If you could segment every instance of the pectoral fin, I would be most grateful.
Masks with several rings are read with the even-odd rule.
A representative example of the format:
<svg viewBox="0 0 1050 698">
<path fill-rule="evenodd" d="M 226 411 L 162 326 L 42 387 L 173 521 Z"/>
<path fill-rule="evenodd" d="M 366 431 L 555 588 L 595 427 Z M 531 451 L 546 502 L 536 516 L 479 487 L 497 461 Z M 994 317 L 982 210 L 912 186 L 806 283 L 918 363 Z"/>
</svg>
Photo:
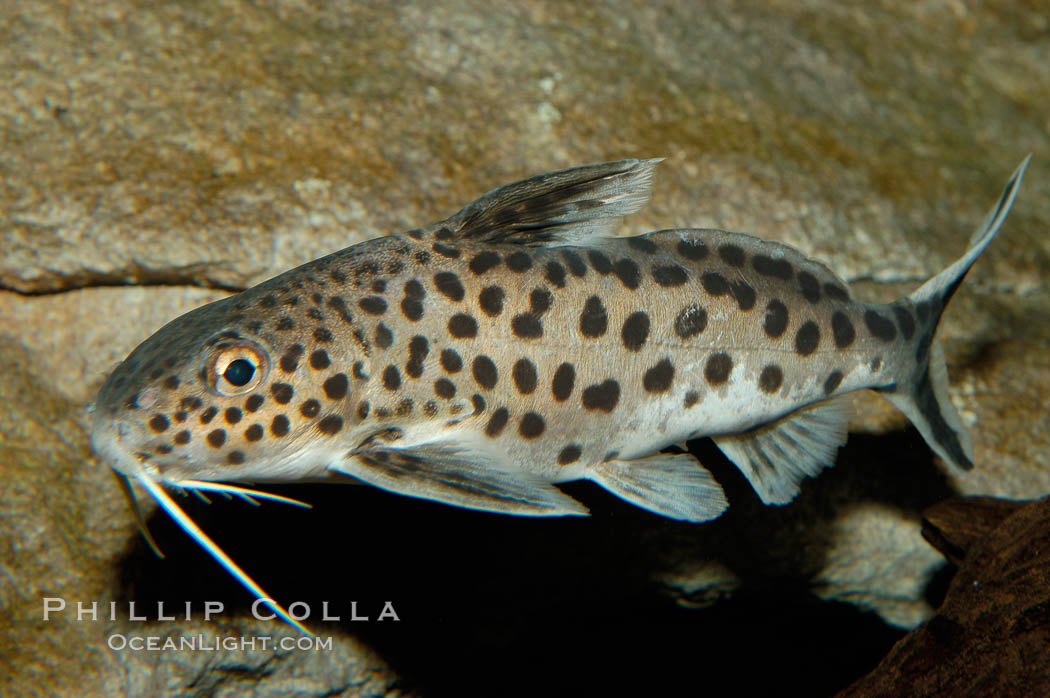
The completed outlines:
<svg viewBox="0 0 1050 698">
<path fill-rule="evenodd" d="M 839 447 L 846 442 L 849 411 L 842 398 L 815 404 L 770 423 L 739 434 L 714 437 L 714 441 L 725 454 L 745 475 L 765 504 L 783 504 L 792 500 L 799 492 L 799 483 L 803 478 L 815 475 L 822 469 L 833 464 Z"/>
<path fill-rule="evenodd" d="M 629 461 L 610 461 L 592 466 L 588 471 L 589 478 L 610 492 L 638 506 L 666 517 L 693 522 L 702 522 L 716 518 L 729 506 L 721 487 L 705 469 L 691 455 L 658 453 L 641 459 Z"/>
<path fill-rule="evenodd" d="M 423 444 L 402 449 L 391 447 L 379 446 L 353 453 L 328 468 L 352 476 L 377 487 L 402 495 L 433 500 L 466 508 L 501 513 L 530 516 L 588 515 L 587 508 L 549 483 L 517 474 L 494 469 L 483 454 L 436 444 Z"/>
</svg>

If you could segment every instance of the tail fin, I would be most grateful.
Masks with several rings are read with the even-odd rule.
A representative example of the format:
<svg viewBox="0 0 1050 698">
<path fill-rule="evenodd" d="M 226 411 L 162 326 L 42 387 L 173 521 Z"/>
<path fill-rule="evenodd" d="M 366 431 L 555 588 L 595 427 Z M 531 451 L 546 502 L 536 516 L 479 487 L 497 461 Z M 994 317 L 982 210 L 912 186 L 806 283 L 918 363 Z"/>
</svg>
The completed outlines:
<svg viewBox="0 0 1050 698">
<path fill-rule="evenodd" d="M 1030 154 L 1013 173 L 998 201 L 975 231 L 966 253 L 946 269 L 929 280 L 908 297 L 908 301 L 912 304 L 921 324 L 930 329 L 920 335 L 910 375 L 906 375 L 891 388 L 884 389 L 884 395 L 910 419 L 936 454 L 956 467 L 966 470 L 973 468 L 973 452 L 970 437 L 949 397 L 947 373 L 943 352 L 938 343 L 933 340 L 933 333 L 946 306 L 969 270 L 997 233 L 1009 212 L 1030 159 Z"/>
</svg>

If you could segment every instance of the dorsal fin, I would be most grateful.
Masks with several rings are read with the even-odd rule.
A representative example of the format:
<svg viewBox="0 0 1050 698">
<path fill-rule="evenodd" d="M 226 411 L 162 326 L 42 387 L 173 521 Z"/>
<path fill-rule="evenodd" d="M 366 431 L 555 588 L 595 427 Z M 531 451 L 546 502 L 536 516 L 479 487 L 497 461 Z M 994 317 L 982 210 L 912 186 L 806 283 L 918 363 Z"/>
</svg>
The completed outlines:
<svg viewBox="0 0 1050 698">
<path fill-rule="evenodd" d="M 631 159 L 579 167 L 540 175 L 497 188 L 474 201 L 436 228 L 446 230 L 444 238 L 552 246 L 582 243 L 590 238 L 608 235 L 620 218 L 641 209 L 650 198 L 653 169 L 663 158 L 644 160 Z"/>
</svg>

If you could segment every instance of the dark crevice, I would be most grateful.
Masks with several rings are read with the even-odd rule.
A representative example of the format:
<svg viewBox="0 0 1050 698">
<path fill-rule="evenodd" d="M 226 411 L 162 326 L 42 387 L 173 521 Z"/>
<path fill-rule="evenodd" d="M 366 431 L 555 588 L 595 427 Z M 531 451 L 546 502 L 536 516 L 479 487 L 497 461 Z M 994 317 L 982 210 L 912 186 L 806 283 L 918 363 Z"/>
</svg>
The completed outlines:
<svg viewBox="0 0 1050 698">
<path fill-rule="evenodd" d="M 242 291 L 249 286 L 218 280 L 215 276 L 236 276 L 224 268 L 213 264 L 198 264 L 174 269 L 149 269 L 137 267 L 105 272 L 80 271 L 71 273 L 43 275 L 35 280 L 0 282 L 0 289 L 28 297 L 58 294 L 87 288 L 139 286 L 143 287 L 164 286 L 195 287 L 233 292 Z"/>
<path fill-rule="evenodd" d="M 917 433 L 911 430 L 881 436 L 855 435 L 840 453 L 838 466 L 805 483 L 797 500 L 788 506 L 763 506 L 743 477 L 708 439 L 690 442 L 690 448 L 724 486 L 732 506 L 720 519 L 701 526 L 668 520 L 622 502 L 589 483 L 571 483 L 563 488 L 591 509 L 591 518 L 541 519 L 486 514 L 388 494 L 370 487 L 297 485 L 275 490 L 313 503 L 313 511 L 218 501 L 209 507 L 191 498 L 179 498 L 189 514 L 243 567 L 282 602 L 304 601 L 318 614 L 325 600 L 345 618 L 339 624 L 306 621 L 320 635 L 349 632 L 375 648 L 403 679 L 404 687 L 429 695 L 554 695 L 618 693 L 685 687 L 704 692 L 723 686 L 743 695 L 796 693 L 813 696 L 832 695 L 874 667 L 904 632 L 848 604 L 819 600 L 808 582 L 826 565 L 831 521 L 852 506 L 875 500 L 918 520 L 921 510 L 954 493 Z M 228 616 L 250 616 L 251 597 L 159 511 L 149 523 L 168 559 L 159 561 L 137 538 L 121 564 L 122 598 L 153 609 L 157 602 L 224 601 Z M 714 601 L 663 586 L 660 574 L 712 561 L 731 570 L 740 584 L 730 598 Z M 389 599 L 402 619 L 399 623 L 348 622 L 350 600 L 373 618 Z M 945 584 L 939 574 L 931 587 Z M 944 592 L 931 588 L 933 600 Z"/>
</svg>

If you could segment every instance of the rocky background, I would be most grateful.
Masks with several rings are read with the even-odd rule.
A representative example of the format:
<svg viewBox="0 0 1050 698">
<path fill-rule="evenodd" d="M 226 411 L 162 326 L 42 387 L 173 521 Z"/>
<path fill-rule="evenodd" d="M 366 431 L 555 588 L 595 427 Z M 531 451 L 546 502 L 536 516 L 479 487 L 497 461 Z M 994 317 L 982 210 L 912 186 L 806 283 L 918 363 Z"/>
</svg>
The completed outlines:
<svg viewBox="0 0 1050 698">
<path fill-rule="evenodd" d="M 1050 19 L 1038 0 L 860 4 L 655 1 L 372 3 L 231 0 L 188 3 L 42 1 L 0 4 L 0 573 L 0 693 L 54 695 L 311 695 L 506 694 L 670 685 L 833 694 L 873 667 L 903 633 L 932 615 L 951 574 L 942 556 L 919 537 L 919 511 L 954 493 L 1031 499 L 1050 493 L 1050 420 L 1045 405 L 1050 374 Z M 309 512 L 223 501 L 186 507 L 231 555 L 282 601 L 358 603 L 374 620 L 313 625 L 334 643 L 328 651 L 135 652 L 107 647 L 109 635 L 290 635 L 287 628 L 251 620 L 249 597 L 157 511 L 148 520 L 168 558 L 158 561 L 142 543 L 108 469 L 89 452 L 85 409 L 109 369 L 164 323 L 187 310 L 341 247 L 443 218 L 490 187 L 543 171 L 609 159 L 662 156 L 651 206 L 626 221 L 625 233 L 685 225 L 743 230 L 788 243 L 824 260 L 869 301 L 900 296 L 953 260 L 1019 160 L 1036 155 L 1005 229 L 971 274 L 941 325 L 956 402 L 973 431 L 978 466 L 970 473 L 947 472 L 900 415 L 872 395 L 857 395 L 854 431 L 835 468 L 806 484 L 790 507 L 765 507 L 710 443 L 691 445 L 723 482 L 733 506 L 719 521 L 698 527 L 659 519 L 581 483 L 568 488 L 595 513 L 589 520 L 521 520 L 468 512 L 369 490 L 298 486 L 280 490 L 316 504 Z M 219 622 L 129 622 L 127 601 L 149 608 L 224 600 L 228 610 Z M 42 597 L 122 603 L 118 620 L 78 621 L 71 611 L 43 622 Z M 401 623 L 374 622 L 383 600 L 395 602 Z"/>
</svg>

